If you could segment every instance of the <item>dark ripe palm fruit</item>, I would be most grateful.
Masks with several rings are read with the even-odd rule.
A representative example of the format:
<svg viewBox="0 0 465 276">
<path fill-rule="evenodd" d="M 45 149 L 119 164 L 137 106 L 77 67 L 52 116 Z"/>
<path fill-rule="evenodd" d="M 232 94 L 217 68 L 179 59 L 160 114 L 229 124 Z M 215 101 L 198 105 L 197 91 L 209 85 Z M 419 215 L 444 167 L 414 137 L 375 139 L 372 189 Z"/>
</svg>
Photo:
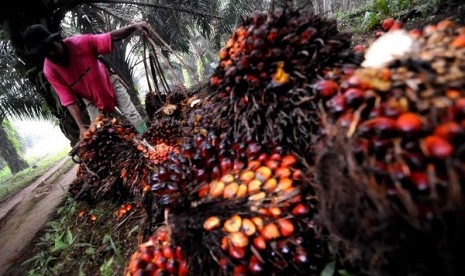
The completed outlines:
<svg viewBox="0 0 465 276">
<path fill-rule="evenodd" d="M 465 264 L 450 262 L 451 258 L 461 259 L 465 252 L 449 234 L 456 233 L 462 240 L 464 227 L 463 188 L 465 181 L 464 153 L 465 85 L 465 45 L 459 44 L 464 28 L 446 21 L 426 27 L 422 32 L 403 30 L 387 33 L 368 48 L 362 66 L 349 74 L 342 73 L 336 79 L 341 93 L 328 98 L 322 98 L 324 110 L 328 115 L 320 132 L 324 135 L 321 144 L 315 144 L 315 149 L 323 149 L 319 153 L 317 163 L 319 179 L 317 184 L 321 213 L 321 219 L 328 227 L 341 256 L 357 269 L 371 275 L 382 274 L 411 274 L 420 269 L 427 274 L 441 274 L 440 266 L 457 271 L 465 271 Z M 411 48 L 386 63 L 380 63 L 380 55 L 373 59 L 371 55 L 377 48 L 387 50 L 383 42 L 390 40 L 402 39 Z M 339 102 L 339 95 L 356 94 L 352 99 L 365 99 L 364 103 L 350 104 L 347 96 L 344 112 L 335 109 L 333 102 Z M 374 263 L 371 257 L 376 252 L 383 252 L 383 257 Z M 358 96 L 359 92 L 370 96 Z M 352 121 L 345 120 L 351 114 Z M 349 215 L 353 223 L 347 221 Z"/>
<path fill-rule="evenodd" d="M 212 103 L 206 115 L 210 117 L 215 126 L 234 136 L 252 137 L 262 145 L 276 143 L 305 153 L 309 146 L 308 135 L 316 129 L 314 124 L 318 115 L 313 105 L 309 104 L 315 96 L 327 99 L 338 92 L 338 84 L 334 81 L 317 81 L 329 70 L 354 67 L 353 53 L 350 47 L 350 34 L 339 32 L 336 21 L 314 14 L 302 9 L 298 11 L 288 8 L 272 13 L 260 13 L 261 21 L 257 22 L 250 16 L 236 29 L 225 46 L 219 51 L 220 63 L 210 81 L 213 95 Z M 356 104 L 360 100 L 348 97 L 350 102 Z M 242 114 L 234 117 L 230 114 Z M 253 154 L 253 147 L 249 153 Z"/>
</svg>

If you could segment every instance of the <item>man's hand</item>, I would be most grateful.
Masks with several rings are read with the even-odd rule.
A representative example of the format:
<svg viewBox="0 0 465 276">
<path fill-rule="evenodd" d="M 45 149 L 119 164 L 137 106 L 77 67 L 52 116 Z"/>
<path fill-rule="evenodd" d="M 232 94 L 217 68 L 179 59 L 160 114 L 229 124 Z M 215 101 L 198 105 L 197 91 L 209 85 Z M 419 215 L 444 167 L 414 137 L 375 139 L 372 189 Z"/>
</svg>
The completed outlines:
<svg viewBox="0 0 465 276">
<path fill-rule="evenodd" d="M 150 35 L 151 32 L 153 32 L 153 29 L 145 21 L 141 21 L 134 24 L 136 29 L 137 30 L 143 33 L 143 35 L 147 36 Z"/>
<path fill-rule="evenodd" d="M 127 37 L 135 31 L 140 31 L 144 35 L 149 35 L 154 32 L 152 28 L 144 21 L 141 21 L 122 28 L 111 31 L 110 34 L 113 41 L 115 41 L 123 39 Z"/>
</svg>

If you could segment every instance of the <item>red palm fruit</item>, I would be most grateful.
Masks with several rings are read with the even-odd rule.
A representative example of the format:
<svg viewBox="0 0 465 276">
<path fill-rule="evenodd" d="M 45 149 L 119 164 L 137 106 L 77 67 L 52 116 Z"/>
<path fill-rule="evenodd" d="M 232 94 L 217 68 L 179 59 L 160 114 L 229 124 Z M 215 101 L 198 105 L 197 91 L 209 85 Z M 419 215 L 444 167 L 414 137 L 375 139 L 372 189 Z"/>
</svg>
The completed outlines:
<svg viewBox="0 0 465 276">
<path fill-rule="evenodd" d="M 173 275 L 177 274 L 179 267 L 179 263 L 175 260 L 173 259 L 169 259 L 165 265 L 165 268 L 171 275 L 175 274 Z"/>
<path fill-rule="evenodd" d="M 395 20 L 394 24 L 393 24 L 389 30 L 389 31 L 393 31 L 402 29 L 404 25 L 403 22 L 396 20 Z"/>
<path fill-rule="evenodd" d="M 242 170 L 245 167 L 244 162 L 243 162 L 239 160 L 234 160 L 233 165 L 233 171 L 237 172 Z"/>
<path fill-rule="evenodd" d="M 365 46 L 360 44 L 356 45 L 354 47 L 354 52 L 357 53 L 364 52 L 365 50 Z"/>
<path fill-rule="evenodd" d="M 442 124 L 436 127 L 434 131 L 434 135 L 436 135 L 450 141 L 451 140 L 456 137 L 462 134 L 463 134 L 463 128 L 457 123 L 453 121 L 449 121 Z"/>
<path fill-rule="evenodd" d="M 184 259 L 183 258 L 182 248 L 179 246 L 177 246 L 175 252 L 175 258 L 178 260 Z"/>
<path fill-rule="evenodd" d="M 256 227 L 252 220 L 247 218 L 244 218 L 242 222 L 242 231 L 243 231 L 245 235 L 250 236 L 254 235 L 256 232 Z"/>
<path fill-rule="evenodd" d="M 208 231 L 214 230 L 220 226 L 220 219 L 218 217 L 214 216 L 210 217 L 206 220 L 205 221 L 203 225 L 203 228 Z"/>
<path fill-rule="evenodd" d="M 295 156 L 293 155 L 287 155 L 283 157 L 281 161 L 281 167 L 289 167 L 295 164 L 296 162 L 297 161 Z"/>
<path fill-rule="evenodd" d="M 335 82 L 331 80 L 320 80 L 314 86 L 316 91 L 319 96 L 326 99 L 331 97 L 335 95 L 337 93 L 338 89 L 338 84 Z"/>
<path fill-rule="evenodd" d="M 153 259 L 154 256 L 152 251 L 145 249 L 140 253 L 139 259 L 140 259 L 148 263 L 150 263 Z"/>
<path fill-rule="evenodd" d="M 464 115 L 465 113 L 465 98 L 462 97 L 462 98 L 457 99 L 454 103 L 454 108 L 456 112 L 462 115 Z"/>
<path fill-rule="evenodd" d="M 223 48 L 223 50 L 222 48 L 219 52 L 219 56 L 220 60 L 223 60 L 227 58 L 228 56 L 228 52 L 227 50 Z"/>
<path fill-rule="evenodd" d="M 300 203 L 294 207 L 292 211 L 292 214 L 295 216 L 306 216 L 309 212 L 309 211 L 308 207 L 303 204 L 304 203 Z"/>
<path fill-rule="evenodd" d="M 202 198 L 206 197 L 208 195 L 209 189 L 209 185 L 207 184 L 205 184 L 201 186 L 199 190 L 199 197 Z"/>
<path fill-rule="evenodd" d="M 267 162 L 269 158 L 267 154 L 265 153 L 263 153 L 259 155 L 257 159 L 257 161 L 261 162 L 262 164 L 266 163 L 266 160 Z"/>
<path fill-rule="evenodd" d="M 282 219 L 278 221 L 279 228 L 282 236 L 287 237 L 293 236 L 295 228 L 292 222 L 288 219 Z"/>
<path fill-rule="evenodd" d="M 309 259 L 308 258 L 308 254 L 307 252 L 303 247 L 299 246 L 300 247 L 296 247 L 294 254 L 294 261 L 298 264 L 304 264 L 308 263 Z"/>
<path fill-rule="evenodd" d="M 346 103 L 350 106 L 359 106 L 362 102 L 363 104 L 365 92 L 362 90 L 358 88 L 350 88 L 346 90 L 343 95 L 344 95 Z"/>
<path fill-rule="evenodd" d="M 280 233 L 278 227 L 273 223 L 271 222 L 269 223 L 263 227 L 263 228 L 260 232 L 264 239 L 267 240 L 272 240 L 280 237 Z"/>
<path fill-rule="evenodd" d="M 256 174 L 252 171 L 244 171 L 241 175 L 240 177 L 241 183 L 246 184 L 247 184 L 254 179 L 255 175 Z"/>
<path fill-rule="evenodd" d="M 231 170 L 233 166 L 233 164 L 230 158 L 222 158 L 220 162 L 220 169 L 223 174 L 229 173 Z"/>
<path fill-rule="evenodd" d="M 419 132 L 422 128 L 423 124 L 423 121 L 421 117 L 414 113 L 408 112 L 400 115 L 395 122 L 396 127 L 398 131 L 408 134 L 415 133 Z"/>
<path fill-rule="evenodd" d="M 451 46 L 458 48 L 462 48 L 465 47 L 465 35 L 463 34 L 461 35 L 460 35 L 453 39 L 451 43 Z"/>
<path fill-rule="evenodd" d="M 302 171 L 300 170 L 294 170 L 292 174 L 292 178 L 293 180 L 297 180 L 302 178 Z"/>
<path fill-rule="evenodd" d="M 269 159 L 269 160 L 265 162 L 265 166 L 272 170 L 276 169 L 279 165 L 279 161 L 271 159 Z"/>
<path fill-rule="evenodd" d="M 275 178 L 271 178 L 269 179 L 264 183 L 263 187 L 265 191 L 270 192 L 274 191 L 276 188 L 278 183 L 276 179 Z"/>
<path fill-rule="evenodd" d="M 258 168 L 260 167 L 261 163 L 260 161 L 256 160 L 252 160 L 248 162 L 248 164 L 247 169 L 250 170 L 254 171 Z"/>
<path fill-rule="evenodd" d="M 275 42 L 278 37 L 279 33 L 278 29 L 274 28 L 273 28 L 268 32 L 267 39 L 267 40 L 271 42 Z"/>
<path fill-rule="evenodd" d="M 242 232 L 240 230 L 239 232 L 235 232 L 230 234 L 229 236 L 229 240 L 230 240 L 232 246 L 237 247 L 246 247 L 249 243 L 248 237 Z"/>
<path fill-rule="evenodd" d="M 254 247 L 258 249 L 259 250 L 265 250 L 267 246 L 267 244 L 265 240 L 262 236 L 258 236 L 254 238 L 253 243 Z"/>
<path fill-rule="evenodd" d="M 162 249 L 163 255 L 166 259 L 170 259 L 174 258 L 174 251 L 172 247 L 173 246 L 167 245 L 165 247 L 164 245 L 163 251 Z"/>
<path fill-rule="evenodd" d="M 430 185 L 429 184 L 428 178 L 426 174 L 422 172 L 412 172 L 410 176 L 410 180 L 413 185 L 419 190 L 421 191 L 429 189 Z"/>
<path fill-rule="evenodd" d="M 189 270 L 188 269 L 186 260 L 181 260 L 179 266 L 178 276 L 187 276 L 189 274 Z"/>
<path fill-rule="evenodd" d="M 394 24 L 395 20 L 392 18 L 388 18 L 386 19 L 381 22 L 381 26 L 384 31 L 388 31 Z"/>
<path fill-rule="evenodd" d="M 291 172 L 289 168 L 285 167 L 281 167 L 277 168 L 275 172 L 275 176 L 279 178 L 287 178 L 291 176 Z"/>
<path fill-rule="evenodd" d="M 454 149 L 450 143 L 444 139 L 440 137 L 435 135 L 432 135 L 425 138 L 426 149 L 427 149 L 429 155 L 436 158 L 443 159 L 444 159 L 448 157 L 452 154 Z"/>
<path fill-rule="evenodd" d="M 238 232 L 241 228 L 242 222 L 242 218 L 238 215 L 233 215 L 232 217 L 227 220 L 226 221 L 224 224 L 224 230 L 229 233 Z"/>
<path fill-rule="evenodd" d="M 243 265 L 237 265 L 236 267 L 235 265 L 233 272 L 233 276 L 243 276 L 247 275 L 247 270 L 245 266 Z"/>
<path fill-rule="evenodd" d="M 156 255 L 153 260 L 153 262 L 157 267 L 162 268 L 165 266 L 167 260 L 164 256 L 160 255 Z"/>
<path fill-rule="evenodd" d="M 221 240 L 220 247 L 224 252 L 225 250 L 225 252 L 229 250 L 229 240 L 227 236 L 223 236 Z"/>
<path fill-rule="evenodd" d="M 263 166 L 259 168 L 258 168 L 255 173 L 255 178 L 263 182 L 264 182 L 270 178 L 272 174 L 272 171 L 269 167 Z"/>
<path fill-rule="evenodd" d="M 331 112 L 335 113 L 339 113 L 345 111 L 347 107 L 346 100 L 345 102 L 345 97 L 342 95 L 337 95 L 333 97 L 332 97 L 329 104 Z"/>
<path fill-rule="evenodd" d="M 253 274 L 259 274 L 263 272 L 264 270 L 264 268 L 262 264 L 258 258 L 254 255 L 252 255 L 249 261 L 248 267 L 248 271 L 252 273 Z"/>
<path fill-rule="evenodd" d="M 220 77 L 216 76 L 213 76 L 210 80 L 210 85 L 213 86 L 218 86 L 221 82 L 221 81 Z"/>
<path fill-rule="evenodd" d="M 372 135 L 374 134 L 381 137 L 390 136 L 391 136 L 395 129 L 395 121 L 389 118 L 385 117 L 378 117 L 376 118 L 370 119 L 362 123 L 358 128 L 358 132 L 362 135 Z"/>
<path fill-rule="evenodd" d="M 345 112 L 337 119 L 337 124 L 343 128 L 346 128 L 350 126 L 354 120 L 355 116 L 353 112 L 350 110 L 349 110 Z"/>
<path fill-rule="evenodd" d="M 246 253 L 246 247 L 242 247 L 230 246 L 229 251 L 229 256 L 234 259 L 239 260 L 243 259 Z"/>
</svg>

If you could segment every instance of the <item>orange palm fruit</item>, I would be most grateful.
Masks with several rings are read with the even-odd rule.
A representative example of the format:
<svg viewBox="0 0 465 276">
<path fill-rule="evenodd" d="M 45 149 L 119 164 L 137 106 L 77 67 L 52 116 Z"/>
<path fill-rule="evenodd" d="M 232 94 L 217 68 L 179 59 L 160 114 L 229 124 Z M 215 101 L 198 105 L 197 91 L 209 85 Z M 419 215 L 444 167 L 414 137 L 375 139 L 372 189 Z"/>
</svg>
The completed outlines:
<svg viewBox="0 0 465 276">
<path fill-rule="evenodd" d="M 224 182 L 220 181 L 213 181 L 210 185 L 209 196 L 212 197 L 219 197 L 223 195 L 224 190 L 225 186 Z"/>
<path fill-rule="evenodd" d="M 265 240 L 262 236 L 258 236 L 254 238 L 253 243 L 254 247 L 260 250 L 262 250 L 266 249 L 267 245 Z"/>
<path fill-rule="evenodd" d="M 254 194 L 248 197 L 249 201 L 258 201 L 263 200 L 266 196 L 265 192 L 261 192 Z"/>
<path fill-rule="evenodd" d="M 285 167 L 280 167 L 276 169 L 275 176 L 279 178 L 288 178 L 291 174 L 291 172 L 289 168 Z"/>
<path fill-rule="evenodd" d="M 283 219 L 278 221 L 279 228 L 282 235 L 282 236 L 287 237 L 292 236 L 294 232 L 295 229 L 293 223 L 288 219 Z"/>
<path fill-rule="evenodd" d="M 271 222 L 264 226 L 262 230 L 260 232 L 264 239 L 267 240 L 272 240 L 280 237 L 280 233 L 278 228 L 275 224 Z"/>
<path fill-rule="evenodd" d="M 238 215 L 235 215 L 230 218 L 224 223 L 224 229 L 225 231 L 230 233 L 237 232 L 241 229 L 242 222 L 242 218 Z"/>
<path fill-rule="evenodd" d="M 274 191 L 276 188 L 278 184 L 277 180 L 275 178 L 271 178 L 269 179 L 265 182 L 263 187 L 265 191 L 270 192 Z"/>
<path fill-rule="evenodd" d="M 246 171 L 241 174 L 240 179 L 243 184 L 247 184 L 254 179 L 255 173 L 252 171 Z"/>
<path fill-rule="evenodd" d="M 234 176 L 231 174 L 227 174 L 223 176 L 222 175 L 221 181 L 225 183 L 226 184 L 228 184 L 234 181 Z"/>
<path fill-rule="evenodd" d="M 261 230 L 263 228 L 264 224 L 264 222 L 262 218 L 260 217 L 254 217 L 251 219 L 252 221 L 255 225 L 258 230 Z"/>
<path fill-rule="evenodd" d="M 265 166 L 262 166 L 257 169 L 255 173 L 255 178 L 263 182 L 264 182 L 270 178 L 272 174 L 272 170 L 269 168 Z"/>
<path fill-rule="evenodd" d="M 278 190 L 281 191 L 285 191 L 291 188 L 292 188 L 293 181 L 291 179 L 287 178 L 282 178 L 284 179 L 280 179 L 278 183 Z"/>
<path fill-rule="evenodd" d="M 232 182 L 225 187 L 223 195 L 224 198 L 232 198 L 236 196 L 239 186 L 236 182 Z"/>
<path fill-rule="evenodd" d="M 242 231 L 246 234 L 244 235 L 250 236 L 254 235 L 256 232 L 256 227 L 254 223 L 251 219 L 245 218 L 244 218 L 242 222 Z"/>
<path fill-rule="evenodd" d="M 242 198 L 240 197 L 245 197 L 247 194 L 247 190 L 248 188 L 246 184 L 241 184 L 238 186 L 237 197 Z"/>
<path fill-rule="evenodd" d="M 251 183 L 248 183 L 248 192 L 249 194 L 253 194 L 260 191 L 262 183 L 260 180 L 256 179 L 253 180 L 249 182 Z"/>
<path fill-rule="evenodd" d="M 220 219 L 218 217 L 214 216 L 210 217 L 206 220 L 205 221 L 203 225 L 203 228 L 208 231 L 214 230 L 220 226 Z"/>
<path fill-rule="evenodd" d="M 230 234 L 229 237 L 229 239 L 231 243 L 234 247 L 246 247 L 249 243 L 248 237 L 242 232 L 240 230 L 239 232 L 235 232 Z"/>
</svg>

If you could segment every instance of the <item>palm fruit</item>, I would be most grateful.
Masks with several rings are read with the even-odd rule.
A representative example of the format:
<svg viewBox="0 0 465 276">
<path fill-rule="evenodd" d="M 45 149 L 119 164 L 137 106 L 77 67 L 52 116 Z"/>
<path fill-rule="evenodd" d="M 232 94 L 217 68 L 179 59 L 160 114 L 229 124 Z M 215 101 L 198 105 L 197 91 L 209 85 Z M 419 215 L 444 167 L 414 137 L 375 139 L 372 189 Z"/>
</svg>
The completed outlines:
<svg viewBox="0 0 465 276">
<path fill-rule="evenodd" d="M 256 12 L 251 15 L 237 28 L 219 54 L 220 60 L 219 65 L 210 80 L 214 96 L 210 110 L 204 116 L 211 116 L 215 126 L 225 131 L 232 137 L 247 137 L 265 144 L 275 144 L 292 149 L 304 156 L 308 153 L 310 136 L 317 131 L 318 114 L 314 99 L 318 97 L 312 88 L 312 84 L 327 70 L 355 68 L 353 52 L 350 47 L 350 34 L 338 32 L 336 21 L 317 15 L 309 14 L 304 10 L 293 10 L 288 8 L 274 13 L 264 13 Z"/>
<path fill-rule="evenodd" d="M 128 164 L 127 159 L 135 158 L 130 164 L 137 167 L 142 161 L 132 141 L 136 135 L 135 128 L 127 122 L 108 118 L 99 115 L 84 134 L 80 142 L 79 153 L 80 163 L 77 175 L 70 188 L 70 192 L 74 197 L 86 199 L 91 201 L 108 196 L 124 192 L 124 190 L 114 189 L 115 182 L 120 179 L 120 176 L 126 177 L 125 170 L 123 170 Z M 125 191 L 131 193 L 140 194 L 137 188 L 132 186 L 131 182 L 125 182 Z"/>
<path fill-rule="evenodd" d="M 334 75 L 321 81 L 321 85 L 315 87 L 320 93 L 332 95 L 324 99 L 321 124 L 324 135 L 313 151 L 321 153 L 318 157 L 318 190 L 321 220 L 328 230 L 334 246 L 345 261 L 357 271 L 371 275 L 386 274 L 407 275 L 418 273 L 429 275 L 439 275 L 446 270 L 455 276 L 465 273 L 465 267 L 460 261 L 465 255 L 463 249 L 465 218 L 463 194 L 465 179 L 464 161 L 465 93 L 465 28 L 447 20 L 420 30 L 391 30 L 373 43 L 368 50 L 364 66 L 349 74 Z M 391 51 L 389 45 L 397 45 L 403 50 L 400 56 L 373 55 L 378 48 L 383 55 Z M 376 59 L 371 61 L 372 54 Z"/>
<path fill-rule="evenodd" d="M 165 212 L 164 217 L 169 223 L 173 239 L 184 251 L 191 275 L 225 272 L 231 274 L 240 272 L 244 274 L 287 272 L 291 273 L 304 272 L 316 275 L 328 259 L 328 253 L 324 243 L 316 237 L 321 229 L 312 221 L 316 210 L 317 200 L 311 187 L 303 184 L 303 175 L 301 166 L 295 155 L 287 153 L 279 147 L 270 150 L 253 141 L 243 142 L 239 140 L 231 142 L 225 135 L 219 136 L 211 132 L 205 135 L 198 134 L 191 140 L 185 140 L 179 154 L 172 154 L 168 161 L 158 166 L 150 180 L 155 206 L 154 221 L 159 221 L 162 217 L 159 212 Z"/>
<path fill-rule="evenodd" d="M 188 275 L 187 263 L 180 247 L 173 246 L 169 235 L 169 229 L 165 226 L 161 226 L 148 240 L 148 241 L 139 245 L 137 250 L 131 256 L 128 265 L 125 270 L 125 276 L 146 275 L 176 275 L 183 276 Z"/>
</svg>

